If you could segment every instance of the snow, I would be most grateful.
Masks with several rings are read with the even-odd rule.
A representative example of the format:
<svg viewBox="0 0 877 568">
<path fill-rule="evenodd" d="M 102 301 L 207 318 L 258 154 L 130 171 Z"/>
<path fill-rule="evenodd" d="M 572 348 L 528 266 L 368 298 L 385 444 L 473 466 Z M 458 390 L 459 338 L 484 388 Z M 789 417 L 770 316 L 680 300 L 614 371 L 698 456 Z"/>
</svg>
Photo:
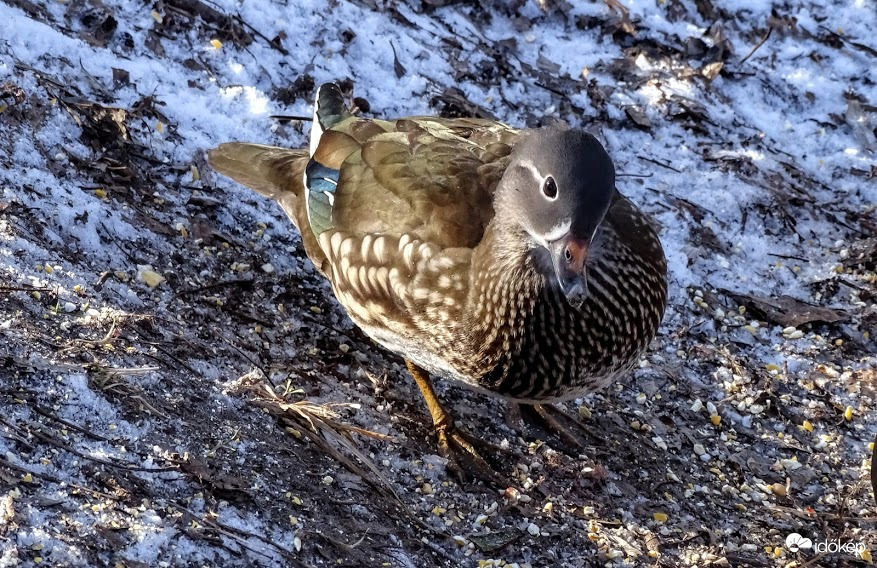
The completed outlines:
<svg viewBox="0 0 877 568">
<path fill-rule="evenodd" d="M 309 126 L 277 123 L 271 115 L 310 115 L 310 93 L 285 106 L 274 93 L 307 72 L 320 82 L 349 78 L 377 116 L 435 114 L 431 99 L 451 85 L 510 125 L 531 126 L 546 117 L 560 117 L 598 132 L 617 164 L 619 189 L 656 219 L 670 267 L 671 302 L 654 356 L 674 367 L 686 384 L 711 391 L 717 401 L 730 396 L 722 382 L 710 380 L 676 354 L 684 347 L 669 339 L 696 327 L 713 349 L 748 341 L 747 357 L 761 366 L 788 364 L 790 373 L 802 378 L 824 363 L 845 374 L 875 366 L 874 338 L 865 338 L 865 316 L 875 314 L 874 296 L 846 289 L 825 302 L 817 284 L 835 276 L 843 251 L 869 235 L 840 226 L 854 213 L 873 219 L 877 181 L 851 172 L 874 172 L 877 90 L 874 54 L 854 47 L 851 40 L 874 47 L 877 7 L 874 0 L 791 2 L 780 13 L 795 26 L 778 29 L 746 62 L 741 61 L 765 34 L 776 3 L 759 0 L 715 0 L 714 9 L 733 15 L 722 27 L 734 48 L 723 73 L 710 82 L 698 73 L 699 60 L 644 50 L 623 80 L 613 74 L 611 64 L 631 54 L 600 27 L 576 26 L 576 16 L 605 20 L 615 15 L 604 3 L 574 2 L 568 14 L 546 11 L 552 2 L 525 1 L 516 15 L 536 20 L 525 32 L 499 7 L 489 22 L 476 21 L 463 5 L 422 10 L 416 1 L 372 11 L 368 2 L 243 2 L 219 0 L 210 6 L 239 17 L 267 39 L 285 34 L 285 55 L 257 36 L 247 47 L 225 39 L 217 49 L 203 26 L 149 38 L 156 24 L 151 5 L 125 0 L 103 2 L 119 25 L 107 47 L 85 41 L 89 30 L 74 5 L 35 2 L 49 14 L 49 25 L 8 4 L 0 5 L 0 79 L 21 87 L 26 102 L 0 101 L 0 210 L 0 286 L 38 288 L 42 291 L 8 291 L 9 303 L 0 305 L 0 354 L 24 358 L 37 370 L 25 386 L 52 401 L 58 416 L 120 443 L 77 437 L 75 448 L 89 456 L 158 468 L 152 452 L 125 452 L 122 440 L 137 441 L 173 431 L 164 449 L 187 452 L 185 403 L 165 368 L 128 377 L 151 401 L 160 393 L 173 393 L 172 420 L 163 423 L 155 413 L 135 412 L 92 384 L 82 366 L 111 359 L 114 366 L 124 366 L 125 346 L 73 362 L 46 351 L 55 334 L 98 342 L 113 323 L 141 317 L 193 334 L 185 317 L 210 316 L 208 302 L 189 313 L 176 312 L 181 291 L 219 280 L 277 278 L 277 287 L 314 279 L 312 267 L 299 254 L 297 237 L 278 208 L 208 171 L 203 152 L 224 141 L 240 140 L 289 146 L 304 145 Z M 146 147 L 153 158 L 149 192 L 124 195 L 124 188 L 100 188 L 79 164 L 99 159 L 104 152 L 91 144 L 80 120 L 53 97 L 79 97 L 126 110 L 153 96 L 158 113 L 131 122 L 131 137 Z M 783 295 L 850 311 L 856 319 L 842 329 L 844 336 L 863 345 L 854 359 L 830 348 L 837 330 L 808 329 L 801 341 L 784 340 L 781 326 L 763 323 L 754 335 L 693 306 L 694 292 L 721 289 L 767 297 Z M 148 564 L 235 563 L 229 551 L 186 537 L 160 504 L 146 506 L 133 532 L 138 538 L 118 554 Z M 33 563 L 32 544 L 42 541 L 53 564 L 85 565 L 93 559 L 76 543 L 49 533 L 55 515 L 32 504 L 15 511 L 21 528 L 3 543 L 0 564 Z M 711 45 L 709 20 L 691 10 L 675 20 L 667 7 L 679 2 L 627 0 L 639 37 L 684 50 L 685 39 L 698 36 Z M 221 393 L 233 371 L 257 364 L 259 348 L 237 354 L 220 341 L 188 364 L 204 390 L 199 401 L 216 407 L 216 414 L 244 411 L 238 398 Z M 857 408 L 856 439 L 837 446 L 847 464 L 859 463 L 876 428 L 870 397 L 840 383 L 830 387 L 833 404 Z M 89 477 L 76 456 L 42 453 L 51 466 L 25 456 L 8 430 L 0 433 L 0 452 L 11 463 L 84 486 Z M 248 271 L 213 263 L 178 227 L 192 235 L 202 225 L 235 245 L 249 246 Z M 237 503 L 224 503 L 221 517 L 227 525 L 291 546 L 293 532 Z M 521 68 L 523 63 L 538 69 L 541 56 L 579 85 L 568 101 L 583 108 L 581 116 Z M 770 189 L 788 197 L 803 184 L 787 163 L 814 181 L 805 192 L 815 203 L 793 209 L 794 231 L 775 214 L 779 206 Z M 517 40 L 509 77 L 478 78 L 477 69 L 495 69 L 495 55 L 485 48 L 510 37 Z M 667 108 L 681 97 L 705 108 L 701 132 L 667 116 Z M 364 410 L 352 417 L 363 426 L 405 438 L 407 425 Z M 344 385 L 330 375 L 308 392 L 318 401 L 345 400 Z M 268 556 L 242 551 L 249 562 L 280 565 L 284 558 L 264 542 L 245 539 Z M 279 330 L 294 338 L 305 336 L 310 321 L 293 311 Z M 607 106 L 600 111 L 579 81 L 583 75 L 607 90 Z M 137 477 L 171 492 L 191 481 L 140 472 Z M 2 401 L 10 420 L 32 423 L 41 418 L 9 400 Z M 653 125 L 645 131 L 632 125 L 625 114 L 631 105 L 640 105 Z M 149 266 L 167 281 L 151 289 L 137 279 L 138 266 Z M 292 361 L 315 346 L 294 343 L 272 347 Z M 359 374 L 361 361 L 329 361 L 340 377 Z M 61 322 L 40 341 L 29 335 L 32 321 Z M 322 321 L 347 332 L 351 326 L 335 305 Z M 410 455 L 386 454 L 393 472 L 410 471 Z M 723 419 L 750 428 L 754 417 L 741 410 L 728 410 Z M 841 49 L 813 39 L 831 31 L 849 39 Z M 252 321 L 229 332 L 262 342 Z M 79 509 L 73 516 L 83 527 L 99 522 L 98 514 Z M 492 406 L 472 412 L 466 399 L 458 405 L 463 416 L 490 416 Z M 128 71 L 130 85 L 113 88 L 113 68 Z M 295 289 L 311 303 L 328 287 Z M 189 207 L 193 200 L 207 197 L 219 202 L 209 210 Z M 240 445 L 238 464 L 264 442 Z M 704 229 L 723 245 L 721 252 L 704 244 Z M 407 73 L 396 78 L 392 45 Z M 384 360 L 386 374 L 404 376 L 395 364 Z M 678 73 L 678 61 L 687 61 L 694 73 Z M 850 100 L 862 100 L 861 117 L 851 110 Z M 56 295 L 61 316 L 44 299 Z M 152 40 L 162 47 L 163 57 L 147 47 Z M 849 280 L 856 288 L 874 290 L 861 280 Z M 348 44 L 340 35 L 347 29 L 356 35 Z M 440 466 L 426 474 L 436 484 Z M 394 10 L 415 25 L 400 24 Z M 449 40 L 464 46 L 455 55 Z M 209 255 L 219 259 L 220 244 Z M 83 528 L 80 539 L 94 538 Z"/>
</svg>

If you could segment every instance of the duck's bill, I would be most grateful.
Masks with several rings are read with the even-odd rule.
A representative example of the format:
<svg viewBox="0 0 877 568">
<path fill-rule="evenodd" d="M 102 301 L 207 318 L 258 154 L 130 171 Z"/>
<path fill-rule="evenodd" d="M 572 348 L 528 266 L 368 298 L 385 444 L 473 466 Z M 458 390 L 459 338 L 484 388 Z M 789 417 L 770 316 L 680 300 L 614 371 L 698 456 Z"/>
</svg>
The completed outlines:
<svg viewBox="0 0 877 568">
<path fill-rule="evenodd" d="M 588 295 L 586 263 L 590 243 L 586 240 L 578 238 L 571 234 L 567 235 L 555 241 L 548 243 L 558 283 L 570 306 L 577 309 L 583 304 Z"/>
</svg>

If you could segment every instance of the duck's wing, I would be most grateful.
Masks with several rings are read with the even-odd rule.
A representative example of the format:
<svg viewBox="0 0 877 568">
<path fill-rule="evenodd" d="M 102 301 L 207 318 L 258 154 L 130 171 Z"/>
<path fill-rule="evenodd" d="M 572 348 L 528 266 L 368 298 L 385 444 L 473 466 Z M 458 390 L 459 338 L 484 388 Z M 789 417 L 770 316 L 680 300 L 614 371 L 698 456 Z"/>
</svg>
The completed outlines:
<svg viewBox="0 0 877 568">
<path fill-rule="evenodd" d="M 324 127 L 321 131 L 315 128 L 311 143 L 312 155 L 306 170 L 305 182 L 308 192 L 308 213 L 311 227 L 317 236 L 328 229 L 356 235 L 408 235 L 443 248 L 476 247 L 493 215 L 492 198 L 494 190 L 508 163 L 511 148 L 519 133 L 503 124 L 487 120 L 414 117 L 388 121 L 346 116 L 336 109 L 344 103 L 335 85 L 324 85 L 319 91 L 315 124 Z M 327 118 L 322 117 L 321 108 L 326 108 Z"/>
</svg>

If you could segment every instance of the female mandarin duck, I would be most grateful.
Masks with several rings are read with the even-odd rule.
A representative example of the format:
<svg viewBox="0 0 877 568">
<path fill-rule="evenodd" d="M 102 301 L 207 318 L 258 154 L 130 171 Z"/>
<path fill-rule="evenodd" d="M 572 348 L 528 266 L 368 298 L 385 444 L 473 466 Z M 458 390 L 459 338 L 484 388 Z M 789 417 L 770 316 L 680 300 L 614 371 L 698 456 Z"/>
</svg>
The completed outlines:
<svg viewBox="0 0 877 568">
<path fill-rule="evenodd" d="M 615 189 L 614 164 L 596 138 L 580 130 L 555 128 L 522 131 L 488 120 L 414 117 L 388 121 L 351 116 L 336 85 L 327 83 L 318 90 L 309 151 L 230 142 L 210 151 L 208 160 L 217 171 L 277 201 L 300 231 L 306 253 L 331 284 L 337 299 L 357 325 L 376 342 L 404 357 L 432 415 L 441 451 L 456 469 L 496 479 L 476 448 L 480 441 L 456 427 L 436 396 L 428 374 L 456 380 L 474 389 L 534 407 L 550 424 L 559 425 L 544 405 L 581 396 L 609 384 L 635 364 L 657 332 L 666 304 L 666 263 L 661 244 L 645 215 Z"/>
</svg>

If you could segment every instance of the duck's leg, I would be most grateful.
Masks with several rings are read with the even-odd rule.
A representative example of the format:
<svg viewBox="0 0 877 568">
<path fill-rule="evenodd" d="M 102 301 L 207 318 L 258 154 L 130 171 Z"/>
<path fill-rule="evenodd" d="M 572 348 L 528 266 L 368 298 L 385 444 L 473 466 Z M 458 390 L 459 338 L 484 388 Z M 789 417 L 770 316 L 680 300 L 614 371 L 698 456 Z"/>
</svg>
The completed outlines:
<svg viewBox="0 0 877 568">
<path fill-rule="evenodd" d="M 475 478 L 504 487 L 509 486 L 505 478 L 491 467 L 481 454 L 494 456 L 508 452 L 477 438 L 456 427 L 452 417 L 439 401 L 427 372 L 410 361 L 406 360 L 407 367 L 423 396 L 431 415 L 438 440 L 440 454 L 448 460 L 448 466 L 461 481 L 466 478 Z"/>
<path fill-rule="evenodd" d="M 538 437 L 540 433 L 533 433 L 533 426 L 555 439 L 553 441 L 549 440 L 549 445 L 558 447 L 554 448 L 569 454 L 576 455 L 587 453 L 586 437 L 599 441 L 599 436 L 592 432 L 588 427 L 575 417 L 555 405 L 547 404 L 540 405 L 516 404 L 519 417 L 525 428 L 530 430 L 529 435 Z"/>
</svg>

